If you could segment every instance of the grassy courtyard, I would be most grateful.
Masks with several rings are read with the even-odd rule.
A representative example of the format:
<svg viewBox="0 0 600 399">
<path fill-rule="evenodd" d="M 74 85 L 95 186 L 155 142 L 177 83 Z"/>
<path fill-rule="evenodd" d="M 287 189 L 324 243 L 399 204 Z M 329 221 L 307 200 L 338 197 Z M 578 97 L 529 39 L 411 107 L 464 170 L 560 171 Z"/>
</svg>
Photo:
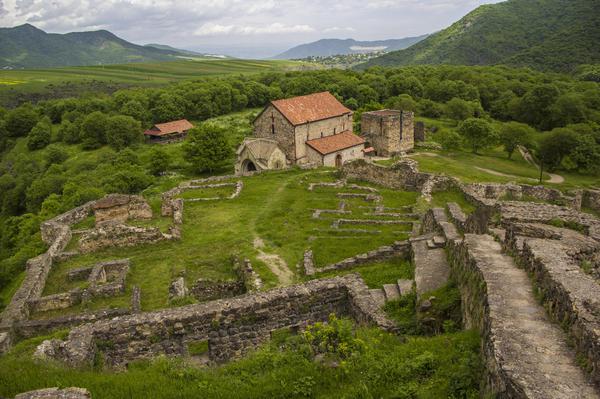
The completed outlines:
<svg viewBox="0 0 600 399">
<path fill-rule="evenodd" d="M 317 218 L 312 217 L 315 209 L 337 209 L 341 201 L 337 193 L 365 193 L 364 189 L 323 187 L 308 191 L 309 183 L 337 181 L 336 170 L 321 169 L 314 171 L 293 170 L 267 173 L 242 179 L 244 187 L 239 197 L 229 200 L 185 202 L 182 239 L 126 248 L 108 248 L 75 257 L 55 265 L 47 281 L 44 295 L 59 293 L 77 287 L 85 287 L 85 282 L 68 282 L 67 275 L 69 270 L 94 264 L 99 261 L 127 258 L 131 259 L 131 269 L 127 278 L 127 290 L 124 295 L 112 298 L 96 299 L 89 303 L 69 308 L 66 312 L 128 306 L 132 287 L 137 284 L 142 290 L 142 309 L 151 310 L 169 306 L 168 289 L 170 282 L 178 276 L 184 276 L 189 286 L 199 277 L 217 280 L 235 279 L 232 257 L 249 258 L 268 289 L 279 284 L 278 276 L 259 257 L 260 252 L 277 255 L 283 259 L 294 276 L 293 280 L 300 281 L 304 279 L 302 272 L 295 267 L 300 262 L 306 249 L 314 250 L 316 266 L 321 267 L 408 237 L 411 230 L 410 223 L 404 224 L 378 225 L 362 224 L 363 220 L 385 220 L 391 217 L 372 215 L 374 204 L 361 198 L 344 198 L 346 208 L 350 213 L 342 215 L 324 214 Z M 135 226 L 156 226 L 166 232 L 171 220 L 160 216 L 160 194 L 166 187 L 165 183 L 160 189 L 156 187 L 144 192 L 153 208 L 154 218 L 149 221 L 131 221 Z M 391 208 L 408 207 L 416 201 L 417 193 L 403 192 L 377 187 L 377 194 L 381 196 L 380 205 Z M 223 197 L 233 192 L 234 186 L 186 191 L 182 198 L 200 198 Z M 395 281 L 398 266 L 381 265 L 372 267 L 371 274 L 380 280 L 388 273 L 392 274 L 386 282 Z M 358 222 L 336 228 L 332 224 L 341 217 Z M 69 245 L 69 249 L 78 249 L 77 234 Z M 74 227 L 90 227 L 92 220 L 88 219 Z M 56 312 L 45 312 L 35 317 L 51 317 Z M 256 239 L 261 239 L 264 245 L 260 250 L 256 246 Z M 408 214 L 401 219 L 409 222 L 415 218 Z M 367 188 L 373 186 L 359 183 Z"/>
</svg>

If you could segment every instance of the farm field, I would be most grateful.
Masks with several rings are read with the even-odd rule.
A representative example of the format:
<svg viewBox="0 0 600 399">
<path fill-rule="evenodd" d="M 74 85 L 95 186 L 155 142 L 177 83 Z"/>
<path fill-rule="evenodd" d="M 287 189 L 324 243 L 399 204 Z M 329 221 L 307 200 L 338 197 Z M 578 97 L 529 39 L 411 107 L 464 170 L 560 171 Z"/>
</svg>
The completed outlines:
<svg viewBox="0 0 600 399">
<path fill-rule="evenodd" d="M 10 105 L 17 98 L 21 99 L 30 95 L 32 100 L 80 95 L 86 92 L 101 91 L 133 86 L 155 87 L 185 80 L 192 80 L 209 76 L 220 76 L 234 74 L 247 74 L 274 71 L 284 71 L 316 68 L 313 64 L 291 61 L 231 60 L 185 60 L 169 62 L 151 63 L 138 63 L 98 66 L 67 67 L 59 68 L 15 70 L 0 70 L 0 105 Z"/>
</svg>

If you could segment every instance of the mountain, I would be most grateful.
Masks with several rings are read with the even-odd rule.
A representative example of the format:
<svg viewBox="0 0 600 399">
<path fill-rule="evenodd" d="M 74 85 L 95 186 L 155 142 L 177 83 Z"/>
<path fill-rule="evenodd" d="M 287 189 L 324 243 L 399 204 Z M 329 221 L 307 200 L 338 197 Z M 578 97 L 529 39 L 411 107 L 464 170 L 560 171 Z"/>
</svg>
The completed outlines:
<svg viewBox="0 0 600 399">
<path fill-rule="evenodd" d="M 31 68 L 127 63 L 132 62 L 144 62 L 173 60 L 186 55 L 176 50 L 154 48 L 137 45 L 124 40 L 105 30 L 59 34 L 49 34 L 29 24 L 9 28 L 0 28 L 0 67 Z"/>
<path fill-rule="evenodd" d="M 221 59 L 232 58 L 225 55 L 212 54 L 202 53 L 194 51 L 182 49 L 175 48 L 171 46 L 152 43 L 150 44 L 146 44 L 145 47 L 149 47 L 164 50 L 172 51 L 177 52 L 183 55 L 196 58 L 213 59 Z"/>
<path fill-rule="evenodd" d="M 404 49 L 424 39 L 427 35 L 416 37 L 412 37 L 401 39 L 395 39 L 376 41 L 357 41 L 353 39 L 322 39 L 318 41 L 297 46 L 290 49 L 272 58 L 275 59 L 300 59 L 313 56 L 319 56 L 323 57 L 337 55 L 342 55 L 364 53 L 379 51 L 391 51 Z"/>
<path fill-rule="evenodd" d="M 600 63 L 600 0 L 509 0 L 505 2 L 481 6 L 448 28 L 432 35 L 419 43 L 407 49 L 389 53 L 373 59 L 358 68 L 363 68 L 374 65 L 442 64 L 487 65 L 503 64 L 515 66 L 526 66 L 543 70 L 569 71 L 582 64 Z"/>
</svg>

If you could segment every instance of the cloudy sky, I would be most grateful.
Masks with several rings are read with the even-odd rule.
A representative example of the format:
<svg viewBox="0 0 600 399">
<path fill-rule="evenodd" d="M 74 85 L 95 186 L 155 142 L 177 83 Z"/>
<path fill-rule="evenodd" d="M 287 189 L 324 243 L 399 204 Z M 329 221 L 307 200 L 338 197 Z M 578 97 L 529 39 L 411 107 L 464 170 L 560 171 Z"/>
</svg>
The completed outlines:
<svg viewBox="0 0 600 399">
<path fill-rule="evenodd" d="M 142 44 L 149 43 L 167 44 L 182 48 L 213 52 L 226 52 L 236 56 L 268 57 L 295 45 L 324 38 L 353 38 L 359 40 L 374 40 L 415 36 L 436 31 L 447 26 L 481 4 L 496 3 L 501 0 L 272 0 L 0 0 L 0 26 L 8 27 L 26 23 L 30 23 L 48 32 L 64 33 L 74 31 L 106 29 L 129 41 Z"/>
</svg>

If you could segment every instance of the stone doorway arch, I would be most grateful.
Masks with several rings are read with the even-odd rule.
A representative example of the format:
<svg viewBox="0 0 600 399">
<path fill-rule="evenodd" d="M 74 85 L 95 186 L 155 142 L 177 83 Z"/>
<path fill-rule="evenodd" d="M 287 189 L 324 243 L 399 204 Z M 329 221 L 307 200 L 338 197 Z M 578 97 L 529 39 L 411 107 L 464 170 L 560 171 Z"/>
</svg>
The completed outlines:
<svg viewBox="0 0 600 399">
<path fill-rule="evenodd" d="M 251 161 L 252 160 L 247 159 L 243 162 L 242 166 L 242 170 L 245 172 L 253 172 L 257 171 L 256 165 Z"/>
<path fill-rule="evenodd" d="M 335 165 L 338 169 L 339 168 L 342 166 L 342 156 L 341 154 L 337 154 L 335 158 Z"/>
</svg>

